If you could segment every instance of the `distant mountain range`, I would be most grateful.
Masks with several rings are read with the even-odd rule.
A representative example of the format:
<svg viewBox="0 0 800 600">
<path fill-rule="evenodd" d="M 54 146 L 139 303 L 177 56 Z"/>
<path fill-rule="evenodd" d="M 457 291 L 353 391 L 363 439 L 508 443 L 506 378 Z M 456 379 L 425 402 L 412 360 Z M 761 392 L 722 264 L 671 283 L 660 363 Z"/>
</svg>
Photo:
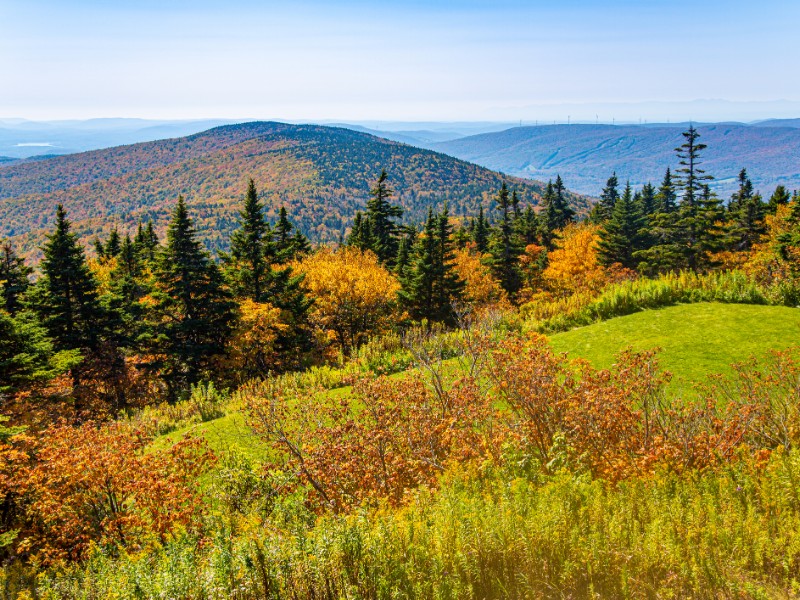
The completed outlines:
<svg viewBox="0 0 800 600">
<path fill-rule="evenodd" d="M 453 214 L 476 214 L 479 203 L 488 208 L 503 181 L 518 191 L 523 202 L 539 203 L 544 184 L 509 176 L 442 154 L 344 128 L 265 122 L 254 122 L 220 127 L 186 137 L 149 142 L 39 160 L 27 160 L 0 166 L 0 238 L 12 238 L 28 251 L 36 248 L 52 225 L 56 203 L 63 203 L 79 235 L 86 241 L 116 225 L 124 231 L 132 231 L 140 220 L 152 219 L 162 234 L 177 196 L 184 194 L 208 248 L 223 248 L 236 224 L 237 212 L 249 178 L 253 178 L 267 206 L 268 217 L 274 220 L 281 205 L 285 205 L 300 228 L 315 241 L 336 240 L 350 224 L 354 213 L 365 205 L 370 189 L 383 167 L 387 170 L 396 201 L 406 209 L 408 220 L 422 220 L 429 206 L 440 207 L 447 201 Z M 588 209 L 588 198 L 570 194 L 571 202 L 582 211 Z"/>
<path fill-rule="evenodd" d="M 683 142 L 681 131 L 689 124 L 653 125 L 604 125 L 575 124 L 512 128 L 504 131 L 470 136 L 448 141 L 429 143 L 426 147 L 509 174 L 543 180 L 554 178 L 560 174 L 569 189 L 597 197 L 610 175 L 615 172 L 622 183 L 628 180 L 635 186 L 660 181 L 667 167 L 678 167 L 674 149 Z M 702 153 L 703 167 L 716 178 L 714 188 L 721 197 L 727 198 L 736 187 L 736 178 L 741 168 L 746 168 L 756 188 L 768 196 L 779 183 L 791 189 L 800 188 L 800 119 L 784 119 L 758 122 L 750 125 L 736 123 L 702 124 L 697 126 L 701 136 L 700 141 L 709 147 Z"/>
</svg>

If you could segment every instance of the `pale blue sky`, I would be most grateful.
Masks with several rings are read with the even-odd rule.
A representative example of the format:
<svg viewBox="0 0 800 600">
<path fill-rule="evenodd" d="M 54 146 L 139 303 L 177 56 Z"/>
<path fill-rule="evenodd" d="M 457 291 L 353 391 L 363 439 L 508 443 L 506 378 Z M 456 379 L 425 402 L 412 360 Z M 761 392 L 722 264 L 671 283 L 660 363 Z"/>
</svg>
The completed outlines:
<svg viewBox="0 0 800 600">
<path fill-rule="evenodd" d="M 104 117 L 198 118 L 202 117 L 316 119 L 478 120 L 552 118 L 563 113 L 634 119 L 637 112 L 651 119 L 670 108 L 623 107 L 629 103 L 720 99 L 737 102 L 789 100 L 792 104 L 752 105 L 753 112 L 775 110 L 777 117 L 800 106 L 800 41 L 800 1 L 675 0 L 429 1 L 276 2 L 188 0 L 0 0 L 0 116 L 42 119 Z M 747 112 L 747 105 L 733 104 L 731 111 Z"/>
</svg>

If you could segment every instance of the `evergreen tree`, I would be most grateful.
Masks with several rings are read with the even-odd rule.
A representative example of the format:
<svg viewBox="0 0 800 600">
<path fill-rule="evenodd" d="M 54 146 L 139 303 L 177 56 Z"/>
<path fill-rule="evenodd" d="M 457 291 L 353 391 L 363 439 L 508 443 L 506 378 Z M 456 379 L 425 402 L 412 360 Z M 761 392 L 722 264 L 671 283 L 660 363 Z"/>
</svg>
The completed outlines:
<svg viewBox="0 0 800 600">
<path fill-rule="evenodd" d="M 10 243 L 6 242 L 0 246 L 0 308 L 5 310 L 12 315 L 16 314 L 21 308 L 20 299 L 27 290 L 30 284 L 29 278 L 34 270 L 27 266 L 22 258 L 18 256 Z"/>
<path fill-rule="evenodd" d="M 404 233 L 400 240 L 397 257 L 395 264 L 394 271 L 399 281 L 402 281 L 408 277 L 408 271 L 411 266 L 416 239 L 416 229 L 412 227 L 406 227 Z"/>
<path fill-rule="evenodd" d="M 553 188 L 554 194 L 554 204 L 557 217 L 557 229 L 562 229 L 574 220 L 576 213 L 570 206 L 566 198 L 565 187 L 560 176 L 558 174 Z M 514 213 L 518 216 L 518 212 Z"/>
<path fill-rule="evenodd" d="M 430 208 L 422 237 L 417 244 L 414 255 L 414 260 L 401 279 L 402 288 L 399 293 L 399 299 L 415 320 L 427 320 L 433 322 L 442 322 L 449 325 L 456 324 L 453 303 L 462 297 L 464 284 L 454 271 L 453 256 L 452 227 L 449 222 L 448 211 L 446 205 L 442 213 L 436 215 Z"/>
<path fill-rule="evenodd" d="M 400 206 L 391 204 L 389 200 L 393 194 L 386 181 L 388 177 L 386 171 L 382 170 L 374 188 L 370 191 L 371 197 L 367 204 L 366 212 L 372 244 L 371 248 L 382 263 L 393 266 L 397 253 L 398 245 L 398 226 L 394 220 L 403 216 L 403 210 Z"/>
<path fill-rule="evenodd" d="M 70 225 L 62 205 L 58 205 L 55 231 L 47 236 L 47 241 L 42 250 L 44 255 L 41 265 L 42 275 L 31 293 L 30 303 L 54 341 L 56 350 L 96 349 L 100 341 L 106 317 L 98 299 L 97 285 L 86 264 L 84 252 L 75 235 L 70 232 Z"/>
<path fill-rule="evenodd" d="M 455 271 L 452 235 L 452 226 L 449 219 L 448 205 L 445 203 L 443 210 L 437 217 L 437 239 L 438 249 L 436 257 L 436 274 L 433 297 L 434 304 L 431 308 L 430 320 L 442 322 L 451 326 L 456 324 L 455 314 L 453 308 L 453 303 L 462 299 L 465 286 L 465 282 L 460 279 Z"/>
<path fill-rule="evenodd" d="M 519 258 L 522 250 L 511 220 L 511 205 L 507 185 L 503 183 L 497 198 L 497 207 L 501 212 L 501 218 L 496 227 L 489 246 L 489 258 L 488 263 L 494 276 L 512 299 L 522 286 Z M 555 206 L 554 200 L 550 205 Z"/>
<path fill-rule="evenodd" d="M 618 189 L 618 180 L 615 171 L 607 182 L 601 193 L 599 202 L 594 207 L 592 216 L 592 220 L 597 223 L 601 223 L 611 218 L 615 206 L 620 197 Z"/>
<path fill-rule="evenodd" d="M 645 221 L 637 202 L 633 200 L 631 187 L 628 182 L 622 195 L 616 202 L 610 219 L 606 221 L 599 233 L 598 253 L 601 261 L 607 265 L 618 263 L 624 267 L 632 269 L 636 268 L 638 261 L 633 254 L 642 249 L 642 237 Z"/>
<path fill-rule="evenodd" d="M 700 154 L 707 146 L 697 141 L 701 134 L 691 125 L 688 130 L 682 133 L 685 140 L 681 146 L 675 149 L 681 166 L 677 171 L 679 184 L 683 194 L 680 202 L 676 224 L 679 231 L 685 263 L 684 267 L 694 271 L 704 266 L 708 252 L 717 249 L 719 234 L 714 227 L 714 220 L 720 218 L 719 202 L 710 192 L 707 182 L 713 178 L 700 168 Z"/>
<path fill-rule="evenodd" d="M 170 399 L 174 399 L 191 384 L 196 383 L 208 371 L 215 356 L 223 352 L 232 327 L 234 306 L 228 293 L 223 286 L 219 271 L 197 239 L 193 223 L 188 214 L 183 198 L 179 196 L 167 233 L 167 244 L 158 258 L 155 280 L 154 305 L 152 311 L 157 320 L 153 349 L 165 357 L 158 365 L 169 388 Z"/>
<path fill-rule="evenodd" d="M 36 384 L 47 382 L 59 374 L 67 372 L 80 362 L 80 353 L 76 350 L 64 350 L 57 352 L 45 329 L 41 326 L 33 313 L 26 311 L 13 315 L 0 309 L 0 400 L 6 395 L 27 389 Z"/>
<path fill-rule="evenodd" d="M 730 216 L 727 230 L 728 246 L 735 251 L 745 251 L 751 249 L 761 238 L 766 232 L 765 218 L 767 211 L 767 207 L 759 194 L 751 195 L 742 198 L 736 202 L 736 207 Z"/>
<path fill-rule="evenodd" d="M 752 198 L 753 194 L 753 186 L 751 181 L 747 175 L 746 169 L 742 168 L 738 176 L 739 186 L 738 191 L 731 195 L 731 200 L 728 205 L 728 209 L 730 213 L 736 213 L 742 206 L 746 202 Z"/>
<path fill-rule="evenodd" d="M 370 250 L 372 251 L 375 245 L 375 242 L 369 217 L 363 215 L 362 211 L 357 211 L 354 220 L 353 225 L 346 241 L 347 245 L 357 248 L 363 251 Z"/>
<path fill-rule="evenodd" d="M 542 201 L 543 207 L 542 214 L 538 217 L 539 225 L 539 237 L 546 248 L 551 251 L 554 247 L 554 242 L 557 237 L 556 231 L 559 227 L 560 220 L 557 207 L 554 188 L 550 180 L 547 185 Z"/>
<path fill-rule="evenodd" d="M 658 210 L 658 202 L 656 196 L 656 192 L 654 186 L 650 183 L 646 183 L 638 196 L 638 208 L 643 217 L 648 217 L 653 214 Z"/>
<path fill-rule="evenodd" d="M 522 215 L 517 221 L 517 233 L 523 245 L 527 245 L 537 243 L 540 226 L 539 220 L 531 205 L 527 205 L 525 210 Z"/>
<path fill-rule="evenodd" d="M 767 212 L 770 214 L 775 214 L 779 206 L 789 204 L 791 197 L 787 189 L 782 185 L 778 185 L 769 200 L 767 207 Z"/>
<path fill-rule="evenodd" d="M 296 229 L 289 219 L 287 213 L 286 208 L 282 206 L 279 212 L 279 221 L 274 225 L 272 236 L 274 251 L 274 259 L 278 264 L 282 264 L 298 258 L 310 252 L 312 247 L 306 236 Z"/>
<path fill-rule="evenodd" d="M 225 274 L 233 292 L 238 297 L 249 298 L 257 302 L 264 302 L 266 297 L 266 282 L 270 267 L 265 254 L 265 247 L 270 238 L 270 229 L 263 213 L 263 205 L 258 198 L 258 194 L 253 179 L 250 179 L 242 208 L 239 212 L 239 228 L 231 234 L 230 252 L 221 256 L 225 269 Z"/>
<path fill-rule="evenodd" d="M 490 233 L 490 227 L 484 215 L 483 205 L 479 206 L 479 214 L 475 224 L 473 236 L 473 241 L 475 242 L 477 251 L 482 254 L 486 252 L 488 248 Z"/>
<path fill-rule="evenodd" d="M 657 212 L 666 213 L 671 213 L 675 211 L 677 207 L 677 195 L 673 181 L 671 172 L 669 168 L 667 168 L 665 175 L 656 197 L 657 203 Z"/>
<path fill-rule="evenodd" d="M 140 221 L 134 242 L 134 246 L 141 259 L 144 263 L 153 264 L 155 260 L 159 242 L 158 238 L 155 232 L 152 220 L 149 220 L 145 228 Z"/>
</svg>

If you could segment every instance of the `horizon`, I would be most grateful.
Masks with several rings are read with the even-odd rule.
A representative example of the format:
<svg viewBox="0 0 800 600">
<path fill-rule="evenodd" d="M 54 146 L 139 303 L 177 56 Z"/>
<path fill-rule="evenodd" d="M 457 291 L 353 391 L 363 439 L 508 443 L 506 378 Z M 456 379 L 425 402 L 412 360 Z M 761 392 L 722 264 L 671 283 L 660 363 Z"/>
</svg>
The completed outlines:
<svg viewBox="0 0 800 600">
<path fill-rule="evenodd" d="M 54 0 L 9 0 L 0 7 L 0 74 L 5 84 L 0 96 L 0 116 L 38 121 L 125 118 L 181 120 L 383 121 L 481 122 L 554 121 L 746 121 L 800 116 L 800 83 L 790 75 L 800 59 L 800 47 L 792 43 L 794 23 L 800 22 L 800 4 L 784 1 L 750 2 L 713 0 L 698 7 L 687 0 L 650 2 L 569 0 L 552 6 L 545 2 L 449 0 L 432 4 L 394 0 L 379 7 L 357 0 L 329 4 L 313 0 L 282 6 L 275 2 L 188 0 L 125 2 L 107 5 L 96 0 L 78 0 L 67 6 Z"/>
</svg>

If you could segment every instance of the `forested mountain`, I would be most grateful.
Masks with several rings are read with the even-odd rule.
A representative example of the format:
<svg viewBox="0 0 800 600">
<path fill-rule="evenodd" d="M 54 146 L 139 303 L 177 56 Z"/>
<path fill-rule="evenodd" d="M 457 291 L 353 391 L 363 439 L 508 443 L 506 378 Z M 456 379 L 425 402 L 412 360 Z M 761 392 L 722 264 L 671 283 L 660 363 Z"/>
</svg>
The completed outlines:
<svg viewBox="0 0 800 600">
<path fill-rule="evenodd" d="M 545 187 L 540 183 L 506 176 L 442 154 L 340 128 L 258 122 L 220 127 L 187 137 L 113 148 L 0 167 L 0 237 L 14 239 L 27 251 L 39 244 L 46 229 L 52 226 L 57 202 L 69 211 L 76 233 L 85 241 L 117 225 L 121 231 L 132 231 L 140 220 L 152 219 L 161 234 L 178 194 L 183 194 L 197 221 L 207 247 L 222 248 L 235 225 L 236 208 L 250 177 L 254 178 L 266 207 L 267 217 L 274 220 L 284 204 L 301 230 L 315 241 L 337 240 L 349 226 L 352 216 L 367 198 L 370 186 L 383 167 L 387 170 L 397 200 L 409 221 L 421 222 L 429 206 L 449 202 L 451 214 L 475 213 L 480 203 L 487 204 L 503 182 L 517 191 L 522 201 L 537 204 Z M 571 194 L 567 197 L 579 210 L 588 208 L 587 199 Z"/>
<path fill-rule="evenodd" d="M 579 124 L 513 128 L 502 132 L 482 134 L 445 142 L 430 144 L 430 148 L 510 174 L 538 179 L 548 179 L 560 174 L 569 184 L 570 189 L 594 196 L 598 195 L 610 173 L 616 172 L 621 181 L 630 180 L 633 187 L 657 181 L 673 159 L 673 149 L 681 144 L 681 127 L 673 125 L 587 125 Z M 697 129 L 709 147 L 705 157 L 705 169 L 715 177 L 713 187 L 721 197 L 726 197 L 737 188 L 736 176 L 746 166 L 755 187 L 765 193 L 779 184 L 791 189 L 800 188 L 800 129 L 785 120 L 763 122 L 756 125 L 732 124 L 727 123 L 699 125 Z"/>
</svg>

